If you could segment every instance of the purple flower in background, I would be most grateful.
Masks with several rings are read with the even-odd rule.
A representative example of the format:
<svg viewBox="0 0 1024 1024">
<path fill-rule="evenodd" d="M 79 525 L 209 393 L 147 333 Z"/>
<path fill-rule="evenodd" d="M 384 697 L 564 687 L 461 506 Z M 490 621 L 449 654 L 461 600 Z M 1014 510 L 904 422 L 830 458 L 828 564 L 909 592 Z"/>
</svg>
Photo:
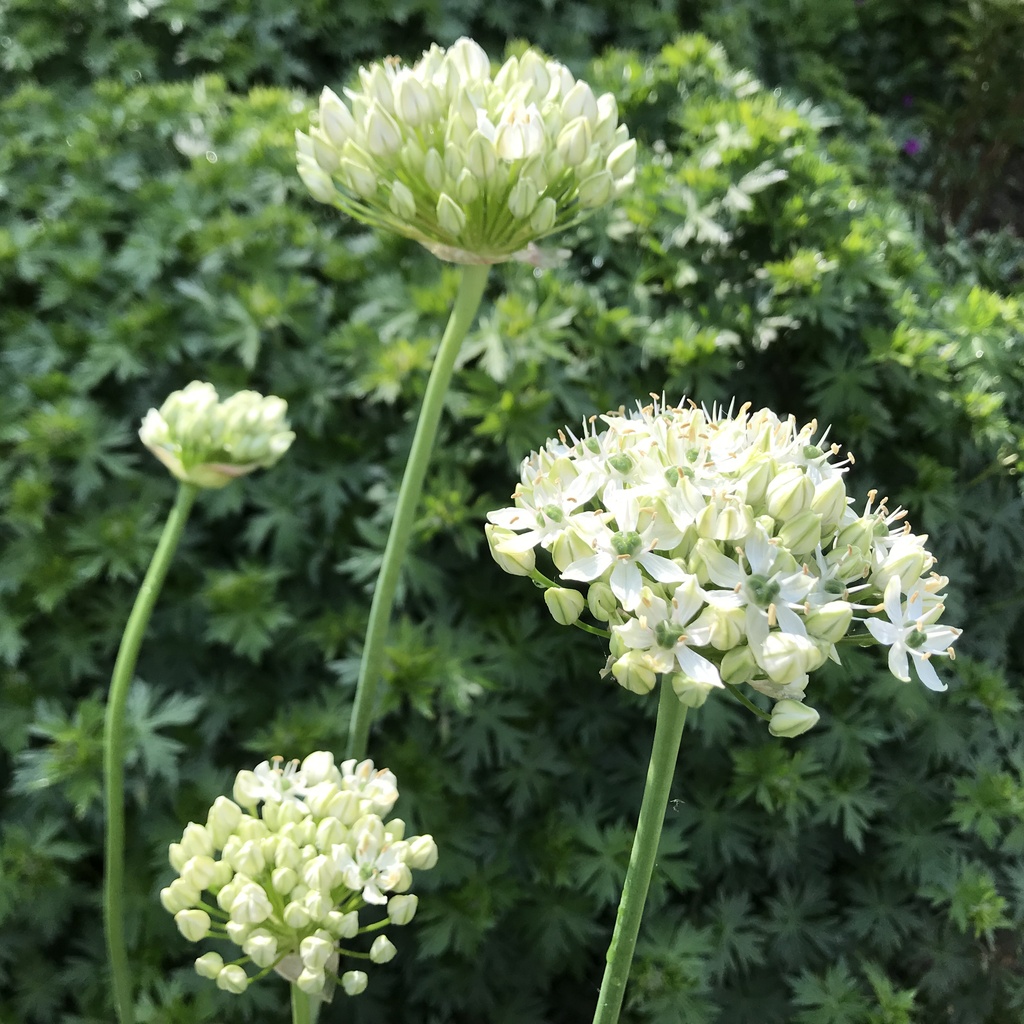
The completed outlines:
<svg viewBox="0 0 1024 1024">
<path fill-rule="evenodd" d="M 902 149 L 905 154 L 909 156 L 914 156 L 918 154 L 922 148 L 919 140 L 915 137 L 909 137 L 903 144 Z"/>
</svg>

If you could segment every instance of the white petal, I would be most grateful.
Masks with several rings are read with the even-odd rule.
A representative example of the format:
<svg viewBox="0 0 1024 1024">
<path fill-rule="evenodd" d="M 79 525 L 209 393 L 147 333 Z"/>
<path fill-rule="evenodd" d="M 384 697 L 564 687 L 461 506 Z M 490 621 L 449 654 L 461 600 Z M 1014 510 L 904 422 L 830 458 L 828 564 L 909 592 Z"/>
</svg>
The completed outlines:
<svg viewBox="0 0 1024 1024">
<path fill-rule="evenodd" d="M 640 601 L 642 586 L 642 578 L 639 570 L 635 562 L 623 560 L 618 562 L 613 569 L 609 580 L 612 591 L 622 604 L 623 608 L 628 611 L 632 611 L 636 608 Z"/>
<path fill-rule="evenodd" d="M 939 678 L 929 659 L 919 656 L 914 656 L 913 661 L 914 667 L 920 680 L 926 687 L 934 691 L 943 691 L 948 688 Z"/>
<path fill-rule="evenodd" d="M 587 582 L 592 581 L 602 574 L 613 562 L 613 556 L 606 552 L 599 552 L 594 555 L 579 559 L 570 564 L 561 574 L 561 579 L 569 579 Z"/>
<path fill-rule="evenodd" d="M 908 670 L 907 657 L 907 649 L 901 642 L 893 645 L 889 652 L 888 661 L 889 668 L 892 674 L 898 679 L 905 682 L 909 682 L 910 678 Z"/>
<path fill-rule="evenodd" d="M 901 606 L 901 584 L 898 576 L 893 576 L 888 582 L 885 589 L 883 601 L 886 612 L 892 622 L 898 626 L 902 626 L 905 621 Z"/>
<path fill-rule="evenodd" d="M 689 648 L 681 645 L 676 648 L 676 658 L 683 672 L 690 678 L 698 682 L 712 685 L 716 687 L 723 687 L 718 668 L 707 659 Z"/>
<path fill-rule="evenodd" d="M 652 578 L 660 582 L 668 583 L 685 581 L 689 574 L 670 559 L 650 552 L 646 552 L 638 556 L 637 560 L 647 571 Z"/>
</svg>

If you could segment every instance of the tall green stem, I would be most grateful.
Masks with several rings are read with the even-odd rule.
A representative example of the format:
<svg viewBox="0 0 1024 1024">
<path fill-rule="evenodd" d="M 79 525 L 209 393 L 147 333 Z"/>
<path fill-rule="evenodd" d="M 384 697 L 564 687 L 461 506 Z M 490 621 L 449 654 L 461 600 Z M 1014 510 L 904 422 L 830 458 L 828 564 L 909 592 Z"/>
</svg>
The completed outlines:
<svg viewBox="0 0 1024 1024">
<path fill-rule="evenodd" d="M 610 946 L 593 1024 L 616 1024 L 619 1017 L 656 856 L 687 711 L 674 694 L 668 676 L 662 679 L 655 734 L 636 832 Z"/>
<path fill-rule="evenodd" d="M 125 940 L 122 896 L 124 887 L 124 741 L 126 702 L 145 630 L 198 490 L 194 485 L 182 483 L 123 633 L 111 680 L 105 720 L 103 759 L 106 819 L 104 893 L 104 920 L 115 1007 L 120 1024 L 134 1024 L 134 1008 L 129 964 Z"/>
<path fill-rule="evenodd" d="M 314 1016 L 311 1009 L 312 1003 L 312 998 L 302 991 L 296 984 L 292 983 L 290 987 L 291 993 L 292 1024 L 313 1024 Z"/>
<path fill-rule="evenodd" d="M 365 755 L 373 711 L 375 693 L 382 673 L 386 638 L 402 563 L 406 553 L 439 421 L 458 351 L 475 317 L 482 298 L 489 270 L 487 266 L 465 265 L 453 310 L 441 342 L 428 382 L 398 496 L 396 508 L 372 600 L 349 732 L 348 756 L 360 758 Z"/>
</svg>

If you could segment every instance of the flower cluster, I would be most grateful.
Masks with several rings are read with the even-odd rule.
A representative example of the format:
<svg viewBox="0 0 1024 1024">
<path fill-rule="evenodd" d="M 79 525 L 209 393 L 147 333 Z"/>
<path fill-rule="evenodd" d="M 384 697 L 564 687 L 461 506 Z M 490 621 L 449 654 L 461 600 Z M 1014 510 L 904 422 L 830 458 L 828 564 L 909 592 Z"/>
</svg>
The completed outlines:
<svg viewBox="0 0 1024 1024">
<path fill-rule="evenodd" d="M 473 41 L 463 37 L 446 50 L 434 45 L 410 68 L 394 57 L 359 70 L 360 89 L 344 89 L 348 103 L 328 88 L 322 92 L 318 126 L 297 135 L 299 174 L 315 200 L 336 206 L 356 219 L 415 239 L 443 259 L 463 263 L 492 263 L 507 260 L 537 240 L 576 222 L 610 200 L 633 180 L 636 150 L 610 93 L 596 97 L 586 82 L 576 80 L 564 66 L 531 50 L 507 60 L 493 78 L 487 54 Z"/>
<path fill-rule="evenodd" d="M 295 437 L 286 420 L 287 403 L 276 396 L 265 397 L 253 391 L 241 391 L 222 401 L 213 385 L 193 380 L 185 389 L 171 393 L 159 410 L 151 408 L 143 420 L 139 435 L 142 441 L 177 479 L 205 488 L 221 488 L 236 478 L 276 463 L 288 449 Z"/>
<path fill-rule="evenodd" d="M 934 562 L 923 537 L 912 533 L 901 509 L 891 510 L 872 492 L 862 513 L 854 511 L 843 480 L 848 466 L 837 445 L 815 440 L 816 423 L 801 426 L 768 410 L 731 412 L 669 406 L 658 401 L 627 415 L 623 410 L 586 423 L 581 437 L 560 434 L 523 462 L 513 506 L 492 512 L 486 529 L 493 558 L 509 573 L 530 576 L 545 590 L 546 605 L 559 623 L 577 624 L 585 610 L 609 627 L 609 671 L 626 689 L 645 694 L 664 673 L 682 702 L 699 707 L 713 688 L 746 684 L 775 700 L 770 728 L 775 735 L 794 736 L 813 726 L 819 714 L 803 702 L 810 674 L 830 658 L 838 663 L 840 642 L 887 645 L 892 675 L 907 682 L 910 664 L 929 689 L 944 689 L 930 659 L 948 653 L 960 630 L 940 624 L 946 578 L 928 573 Z M 587 584 L 586 592 L 557 584 L 536 569 L 536 548 L 547 550 L 562 580 Z"/>
<path fill-rule="evenodd" d="M 418 897 L 408 893 L 414 869 L 430 869 L 437 861 L 437 848 L 430 835 L 405 838 L 402 820 L 383 821 L 398 797 L 395 776 L 386 769 L 375 770 L 372 762 L 349 760 L 336 767 L 332 753 L 321 751 L 285 765 L 280 757 L 237 775 L 232 799 L 218 797 L 204 825 L 191 822 L 169 852 L 170 863 L 180 876 L 160 892 L 161 901 L 186 939 L 197 942 L 208 937 L 227 939 L 241 947 L 243 956 L 227 964 L 218 952 L 206 952 L 195 961 L 196 971 L 228 992 L 242 993 L 251 982 L 275 969 L 308 994 L 329 999 L 337 982 L 351 996 L 364 990 L 368 978 L 362 970 L 339 970 L 344 957 L 384 964 L 395 956 L 395 947 L 381 928 L 407 924 L 415 914 Z M 347 948 L 348 941 L 376 933 L 367 951 Z M 361 909 L 380 908 L 384 915 L 371 922 L 360 921 Z M 250 961 L 259 971 L 251 977 L 243 965 Z"/>
</svg>

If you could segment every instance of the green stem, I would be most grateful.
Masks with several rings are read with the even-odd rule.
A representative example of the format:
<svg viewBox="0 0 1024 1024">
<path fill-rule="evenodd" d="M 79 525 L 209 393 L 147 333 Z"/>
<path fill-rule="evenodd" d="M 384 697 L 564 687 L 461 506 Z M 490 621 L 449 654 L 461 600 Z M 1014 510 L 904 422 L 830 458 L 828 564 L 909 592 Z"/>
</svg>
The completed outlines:
<svg viewBox="0 0 1024 1024">
<path fill-rule="evenodd" d="M 771 715 L 759 707 L 744 694 L 736 685 L 726 682 L 724 684 L 737 700 L 758 717 L 765 721 L 771 721 Z"/>
<path fill-rule="evenodd" d="M 124 740 L 127 697 L 145 630 L 198 491 L 194 485 L 182 483 L 123 633 L 111 680 L 105 720 L 103 751 L 104 791 L 106 816 L 104 889 L 103 894 L 104 920 L 114 1002 L 120 1024 L 134 1024 L 134 1011 L 130 971 L 124 932 L 123 896 L 124 884 L 124 835 L 125 813 L 124 784 Z"/>
<path fill-rule="evenodd" d="M 292 1024 L 312 1024 L 313 1018 L 311 1010 L 312 998 L 301 990 L 296 984 L 292 982 L 290 986 L 291 995 Z"/>
<path fill-rule="evenodd" d="M 593 1024 L 616 1024 L 619 1017 L 657 852 L 687 710 L 675 696 L 668 675 L 662 678 L 655 734 L 636 832 L 610 946 Z"/>
<path fill-rule="evenodd" d="M 489 272 L 488 266 L 465 265 L 453 310 L 434 361 L 399 491 L 396 507 L 372 600 L 349 732 L 348 755 L 357 758 L 365 757 L 376 689 L 382 674 L 387 633 L 402 565 L 413 529 L 414 519 L 444 402 L 458 352 L 479 308 Z"/>
</svg>

